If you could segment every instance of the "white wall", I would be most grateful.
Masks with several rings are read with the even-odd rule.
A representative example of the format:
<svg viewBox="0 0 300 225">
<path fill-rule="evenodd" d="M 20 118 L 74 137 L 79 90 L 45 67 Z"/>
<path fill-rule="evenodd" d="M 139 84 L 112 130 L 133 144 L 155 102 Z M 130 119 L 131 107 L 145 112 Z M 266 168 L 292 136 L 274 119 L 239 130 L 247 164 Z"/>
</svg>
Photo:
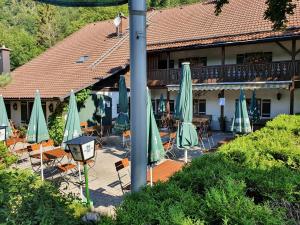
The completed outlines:
<svg viewBox="0 0 300 225">
<path fill-rule="evenodd" d="M 112 119 L 117 118 L 118 115 L 117 110 L 117 106 L 119 103 L 119 92 L 117 91 L 100 91 L 98 92 L 94 92 L 95 94 L 100 95 L 104 95 L 110 97 L 112 100 Z M 130 96 L 130 92 L 128 92 L 128 97 Z"/>
<path fill-rule="evenodd" d="M 294 94 L 294 113 L 300 113 L 300 89 L 295 89 Z"/>
</svg>

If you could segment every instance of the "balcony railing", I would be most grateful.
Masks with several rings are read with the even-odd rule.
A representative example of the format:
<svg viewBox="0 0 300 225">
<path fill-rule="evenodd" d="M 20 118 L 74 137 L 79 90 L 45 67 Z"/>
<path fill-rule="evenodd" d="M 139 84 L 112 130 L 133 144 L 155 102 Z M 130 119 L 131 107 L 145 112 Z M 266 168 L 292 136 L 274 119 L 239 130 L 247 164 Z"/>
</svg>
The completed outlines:
<svg viewBox="0 0 300 225">
<path fill-rule="evenodd" d="M 300 61 L 296 61 L 294 65 L 291 61 L 284 61 L 282 62 L 276 62 L 260 64 L 248 64 L 236 65 L 214 66 L 210 66 L 195 68 L 191 68 L 192 77 L 193 83 L 207 83 L 230 82 L 263 81 L 281 81 L 290 80 L 294 74 L 299 76 L 300 66 Z M 174 84 L 178 84 L 180 79 L 180 69 L 158 69 L 154 70 L 148 71 L 148 79 L 149 85 L 159 85 Z"/>
</svg>

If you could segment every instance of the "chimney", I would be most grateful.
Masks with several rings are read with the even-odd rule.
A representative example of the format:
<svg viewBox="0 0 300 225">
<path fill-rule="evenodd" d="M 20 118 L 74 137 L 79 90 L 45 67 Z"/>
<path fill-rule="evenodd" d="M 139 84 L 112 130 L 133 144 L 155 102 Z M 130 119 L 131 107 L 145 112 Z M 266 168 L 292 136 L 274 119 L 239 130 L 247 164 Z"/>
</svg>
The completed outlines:
<svg viewBox="0 0 300 225">
<path fill-rule="evenodd" d="M 115 25 L 118 24 L 118 26 L 116 26 L 116 33 L 118 37 L 122 35 L 123 33 L 123 19 L 127 19 L 126 18 L 122 12 L 120 12 L 115 20 L 116 21 Z"/>
<path fill-rule="evenodd" d="M 10 49 L 7 48 L 3 45 L 4 46 L 0 47 L 0 76 L 3 73 L 9 73 L 10 71 Z"/>
</svg>

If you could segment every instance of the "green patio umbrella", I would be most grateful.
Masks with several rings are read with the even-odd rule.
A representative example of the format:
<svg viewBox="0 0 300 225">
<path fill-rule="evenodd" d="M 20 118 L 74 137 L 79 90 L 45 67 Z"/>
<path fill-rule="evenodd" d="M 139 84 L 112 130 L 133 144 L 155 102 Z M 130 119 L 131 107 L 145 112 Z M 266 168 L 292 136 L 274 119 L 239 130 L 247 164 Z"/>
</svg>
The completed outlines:
<svg viewBox="0 0 300 225">
<path fill-rule="evenodd" d="M 159 104 L 159 108 L 158 109 L 161 114 L 165 113 L 166 109 L 166 106 L 165 101 L 163 97 L 163 94 L 161 94 Z"/>
<path fill-rule="evenodd" d="M 120 76 L 119 85 L 119 114 L 116 120 L 114 127 L 114 132 L 118 134 L 130 129 L 130 126 L 128 112 L 128 101 L 127 90 L 124 76 Z"/>
<path fill-rule="evenodd" d="M 180 121 L 180 123 L 177 132 L 177 147 L 185 149 L 185 160 L 187 163 L 187 149 L 198 145 L 198 136 L 196 131 L 196 127 L 192 124 L 193 114 L 193 100 L 192 89 L 191 72 L 190 68 L 189 63 L 185 62 L 186 63 L 182 63 L 182 75 L 179 94 L 178 101 L 178 106 L 177 111 Z"/>
<path fill-rule="evenodd" d="M 71 90 L 69 102 L 67 118 L 64 130 L 64 133 L 62 147 L 63 148 L 65 149 L 67 147 L 65 143 L 66 142 L 78 137 L 82 135 L 81 127 L 80 124 L 80 120 L 77 105 L 76 98 L 74 93 L 73 90 Z M 81 197 L 83 200 L 83 192 L 81 182 L 82 182 L 81 173 L 82 172 L 79 172 L 80 190 Z M 80 163 L 77 164 L 78 167 L 78 171 L 81 171 L 80 167 Z"/>
<path fill-rule="evenodd" d="M 100 117 L 100 128 L 101 130 L 100 133 L 102 139 L 103 132 L 102 125 L 102 121 L 105 116 L 106 116 L 106 112 L 105 111 L 106 109 L 104 97 L 105 96 L 101 95 L 99 96 L 99 100 L 98 104 L 99 102 L 97 109 L 96 115 Z"/>
<path fill-rule="evenodd" d="M 242 134 L 250 133 L 251 131 L 250 121 L 248 115 L 246 101 L 245 95 L 243 90 L 241 88 L 240 92 L 240 96 L 238 100 L 235 105 L 235 113 L 234 118 L 232 124 L 231 131 L 235 133 Z"/>
<path fill-rule="evenodd" d="M 67 119 L 65 124 L 63 140 L 62 147 L 65 148 L 67 147 L 65 143 L 66 142 L 71 140 L 82 135 L 80 123 L 80 120 L 77 105 L 76 98 L 74 93 L 72 89 L 70 96 L 68 110 Z"/>
<path fill-rule="evenodd" d="M 250 106 L 249 115 L 251 119 L 252 126 L 251 126 L 252 128 L 252 132 L 253 130 L 253 124 L 259 120 L 260 118 L 260 117 L 257 105 L 257 103 L 256 94 L 255 89 L 252 94 L 252 96 Z"/>
<path fill-rule="evenodd" d="M 147 95 L 148 93 L 147 102 L 147 147 L 148 165 L 150 169 L 150 179 L 151 187 L 153 183 L 152 180 L 152 169 L 155 163 L 156 163 L 161 160 L 164 156 L 164 150 L 161 139 L 160 135 L 156 122 L 152 106 L 149 90 L 147 88 Z"/>
<path fill-rule="evenodd" d="M 1 96 L 0 94 L 0 126 L 7 126 L 6 131 L 6 137 L 10 137 L 12 135 L 12 131 L 8 118 L 6 109 L 5 104 L 3 98 L 2 94 Z"/>
<path fill-rule="evenodd" d="M 39 90 L 38 92 L 38 89 L 35 94 L 35 97 L 33 107 L 31 114 L 30 121 L 28 127 L 26 138 L 28 143 L 41 143 L 41 142 L 49 140 L 49 135 L 45 118 L 42 107 Z M 42 160 L 43 154 L 42 155 L 43 149 L 42 145 L 40 145 L 40 152 L 41 170 L 41 174 L 42 180 L 44 179 L 43 168 L 43 158 Z"/>
</svg>

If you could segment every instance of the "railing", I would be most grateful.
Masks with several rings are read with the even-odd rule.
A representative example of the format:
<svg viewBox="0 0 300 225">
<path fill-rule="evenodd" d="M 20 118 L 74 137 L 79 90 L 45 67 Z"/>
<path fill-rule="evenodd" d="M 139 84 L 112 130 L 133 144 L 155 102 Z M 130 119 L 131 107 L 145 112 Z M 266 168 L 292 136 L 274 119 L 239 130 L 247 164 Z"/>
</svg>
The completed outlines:
<svg viewBox="0 0 300 225">
<path fill-rule="evenodd" d="M 296 61 L 295 65 L 290 61 L 285 61 L 283 62 L 276 62 L 260 64 L 246 64 L 236 65 L 214 66 L 209 66 L 197 68 L 191 68 L 192 77 L 193 83 L 207 83 L 228 82 L 263 81 L 281 81 L 290 80 L 294 74 L 299 76 L 300 66 L 300 61 Z M 154 85 L 178 84 L 180 79 L 180 69 L 158 69 L 154 70 L 148 71 L 148 81 Z M 153 81 L 157 81 L 157 82 L 153 84 Z"/>
</svg>

